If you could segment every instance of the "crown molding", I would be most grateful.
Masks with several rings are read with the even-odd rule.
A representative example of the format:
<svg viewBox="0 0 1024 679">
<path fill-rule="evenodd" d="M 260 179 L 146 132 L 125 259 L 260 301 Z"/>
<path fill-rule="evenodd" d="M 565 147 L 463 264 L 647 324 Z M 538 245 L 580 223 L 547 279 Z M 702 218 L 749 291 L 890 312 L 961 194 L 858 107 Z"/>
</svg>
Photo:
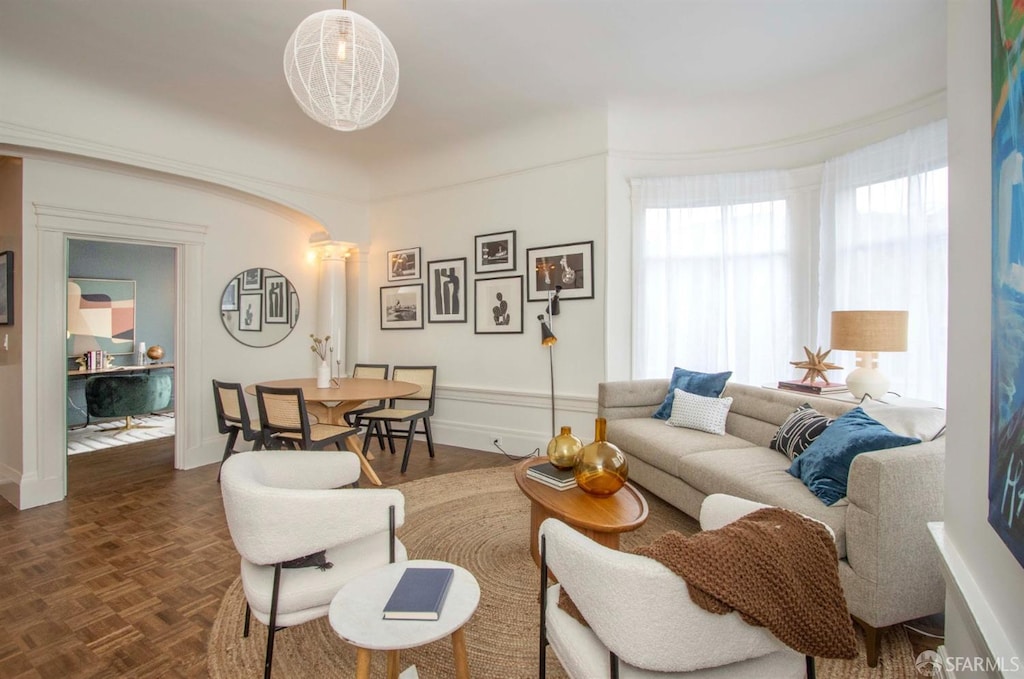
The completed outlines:
<svg viewBox="0 0 1024 679">
<path fill-rule="evenodd" d="M 266 179 L 242 173 L 228 171 L 197 163 L 184 161 L 98 142 L 75 136 L 53 132 L 0 120 L 0 142 L 30 149 L 36 148 L 117 163 L 199 180 L 236 189 L 275 201 L 296 209 L 289 201 L 281 199 L 274 191 L 285 191 L 332 201 L 342 201 L 361 204 L 366 202 L 365 198 L 345 195 L 339 191 L 314 190 L 309 187 Z"/>
<path fill-rule="evenodd" d="M 726 147 L 678 152 L 656 152 L 634 151 L 626 149 L 609 149 L 608 154 L 612 159 L 658 161 L 667 162 L 719 158 L 785 149 L 843 136 L 918 112 L 936 108 L 945 108 L 946 90 L 942 89 L 919 98 L 905 104 L 848 122 L 767 142 L 734 147 Z"/>
</svg>

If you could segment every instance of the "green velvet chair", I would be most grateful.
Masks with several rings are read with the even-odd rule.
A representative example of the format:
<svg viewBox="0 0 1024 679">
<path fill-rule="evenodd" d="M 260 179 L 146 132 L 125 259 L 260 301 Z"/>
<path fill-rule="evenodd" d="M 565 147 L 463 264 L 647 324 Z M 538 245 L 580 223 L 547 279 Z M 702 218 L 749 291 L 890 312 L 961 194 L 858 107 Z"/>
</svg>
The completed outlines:
<svg viewBox="0 0 1024 679">
<path fill-rule="evenodd" d="M 88 413 L 90 417 L 106 418 L 119 417 L 125 418 L 124 430 L 141 426 L 133 423 L 132 416 L 144 415 L 168 408 L 170 403 L 173 389 L 172 376 L 167 374 L 149 374 L 147 375 L 108 375 L 92 377 L 86 381 L 85 390 Z"/>
</svg>

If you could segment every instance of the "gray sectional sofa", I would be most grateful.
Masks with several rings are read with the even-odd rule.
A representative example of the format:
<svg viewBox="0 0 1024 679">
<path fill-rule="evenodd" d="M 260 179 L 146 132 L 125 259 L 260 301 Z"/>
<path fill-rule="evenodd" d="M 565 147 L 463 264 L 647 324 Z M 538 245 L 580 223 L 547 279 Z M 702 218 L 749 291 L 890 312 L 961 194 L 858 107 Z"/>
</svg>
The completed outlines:
<svg viewBox="0 0 1024 679">
<path fill-rule="evenodd" d="M 669 426 L 664 421 L 650 418 L 666 396 L 669 379 L 601 383 L 598 396 L 599 416 L 608 419 L 607 435 L 628 457 L 630 479 L 691 516 L 698 517 L 702 500 L 712 493 L 724 493 L 797 511 L 825 522 L 835 532 L 841 580 L 851 613 L 865 630 L 870 666 L 877 662 L 879 628 L 942 611 L 945 591 L 937 553 L 925 523 L 943 519 L 944 436 L 907 447 L 862 453 L 851 464 L 847 499 L 828 507 L 787 471 L 791 461 L 783 454 L 767 447 L 778 428 L 798 406 L 808 403 L 827 416 L 836 417 L 854 407 L 854 403 L 746 385 L 729 383 L 721 396 L 733 398 L 724 436 Z M 930 419 L 937 413 L 944 422 L 944 411 L 923 412 Z M 913 418 L 915 409 L 904 409 L 899 415 Z"/>
</svg>

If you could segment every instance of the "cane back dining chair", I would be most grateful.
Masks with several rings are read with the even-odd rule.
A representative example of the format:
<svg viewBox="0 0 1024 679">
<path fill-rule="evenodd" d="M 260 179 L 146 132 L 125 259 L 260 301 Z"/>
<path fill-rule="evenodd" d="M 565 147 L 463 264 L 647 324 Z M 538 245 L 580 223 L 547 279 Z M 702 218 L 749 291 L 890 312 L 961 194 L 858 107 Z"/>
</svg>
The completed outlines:
<svg viewBox="0 0 1024 679">
<path fill-rule="evenodd" d="M 390 368 L 389 364 L 354 364 L 352 378 L 377 379 L 387 380 Z M 361 424 L 359 416 L 365 413 L 385 408 L 385 399 L 374 402 L 368 401 L 345 413 L 344 417 L 349 426 L 359 428 Z M 381 451 L 384 451 L 384 441 L 382 435 L 378 427 L 377 438 Z"/>
<path fill-rule="evenodd" d="M 240 434 L 244 441 L 253 442 L 253 450 L 259 450 L 263 448 L 263 436 L 259 421 L 250 418 L 241 383 L 232 383 L 212 380 L 219 433 L 228 435 L 222 460 L 221 465 L 233 454 L 237 452 L 234 447 Z M 218 481 L 221 479 L 218 472 Z"/>
<path fill-rule="evenodd" d="M 413 394 L 390 400 L 388 407 L 373 410 L 360 415 L 360 421 L 368 423 L 368 427 L 362 448 L 364 455 L 368 449 L 371 431 L 376 430 L 379 434 L 382 423 L 388 439 L 391 454 L 395 453 L 394 438 L 405 438 L 405 446 L 401 468 L 401 474 L 406 472 L 415 435 L 419 433 L 425 434 L 430 458 L 435 457 L 429 418 L 433 415 L 436 389 L 436 366 L 395 366 L 392 372 L 392 380 L 410 382 L 419 386 L 419 390 Z M 404 429 L 394 427 L 400 423 L 408 423 L 408 427 Z M 417 430 L 418 422 L 423 422 L 423 430 Z"/>
<path fill-rule="evenodd" d="M 263 432 L 265 447 L 272 449 L 279 449 L 285 447 L 301 450 L 322 450 L 333 444 L 339 450 L 343 450 L 346 438 L 357 433 L 356 429 L 346 426 L 318 423 L 312 423 L 301 388 L 263 386 L 257 384 L 255 388 L 261 428 Z"/>
<path fill-rule="evenodd" d="M 358 480 L 361 466 L 355 453 L 324 454 L 301 451 L 259 451 L 230 457 L 224 464 L 221 488 L 228 528 L 240 557 L 240 577 L 246 601 L 243 637 L 250 635 L 250 614 L 268 627 L 264 679 L 270 679 L 276 632 L 328 615 L 332 597 L 351 579 L 387 564 L 407 560 L 407 550 L 394 534 L 404 521 L 405 507 L 403 493 L 394 489 L 359 489 L 341 488 Z"/>
</svg>

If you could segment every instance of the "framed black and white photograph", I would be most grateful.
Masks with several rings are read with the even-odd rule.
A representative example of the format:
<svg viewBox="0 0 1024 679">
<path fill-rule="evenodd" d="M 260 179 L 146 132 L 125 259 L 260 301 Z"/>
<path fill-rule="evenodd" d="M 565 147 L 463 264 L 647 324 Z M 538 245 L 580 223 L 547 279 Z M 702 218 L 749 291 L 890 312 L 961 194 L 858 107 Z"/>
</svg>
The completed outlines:
<svg viewBox="0 0 1024 679">
<path fill-rule="evenodd" d="M 421 255 L 419 247 L 387 252 L 388 275 L 387 280 L 391 282 L 409 280 L 417 280 L 421 277 L 420 266 Z"/>
<path fill-rule="evenodd" d="M 285 276 L 273 276 L 267 275 L 264 282 L 264 321 L 268 324 L 287 324 L 289 320 L 288 307 L 289 299 L 288 290 L 289 286 Z"/>
<path fill-rule="evenodd" d="M 500 232 L 475 236 L 475 274 L 483 274 L 516 270 L 516 230 Z"/>
<path fill-rule="evenodd" d="M 262 330 L 262 312 L 263 292 L 257 292 L 255 293 L 241 293 L 239 297 L 239 331 L 258 332 Z"/>
<path fill-rule="evenodd" d="M 527 301 L 547 301 L 549 292 L 555 292 L 557 285 L 562 288 L 559 298 L 562 300 L 594 298 L 593 261 L 593 241 L 589 241 L 527 249 Z"/>
<path fill-rule="evenodd" d="M 382 330 L 421 329 L 424 327 L 423 318 L 423 284 L 388 286 L 380 287 L 380 326 Z"/>
<path fill-rule="evenodd" d="M 290 327 L 294 328 L 298 321 L 299 315 L 299 299 L 296 291 L 289 286 L 289 321 Z"/>
<path fill-rule="evenodd" d="M 241 290 L 262 290 L 262 268 L 253 268 L 244 271 L 242 274 L 242 281 Z"/>
<path fill-rule="evenodd" d="M 14 267 L 13 251 L 5 251 L 0 254 L 0 325 L 14 325 L 14 279 L 13 275 Z"/>
<path fill-rule="evenodd" d="M 221 306 L 221 311 L 238 311 L 239 307 L 239 293 L 240 277 L 234 277 L 226 286 L 222 295 Z"/>
<path fill-rule="evenodd" d="M 433 323 L 465 323 L 467 319 L 466 305 L 467 301 L 467 258 L 456 258 L 427 262 L 428 293 L 428 322 Z"/>
<path fill-rule="evenodd" d="M 523 295 L 523 275 L 475 280 L 475 326 L 474 330 L 476 334 L 510 334 L 523 333 L 523 316 L 524 312 Z"/>
</svg>

